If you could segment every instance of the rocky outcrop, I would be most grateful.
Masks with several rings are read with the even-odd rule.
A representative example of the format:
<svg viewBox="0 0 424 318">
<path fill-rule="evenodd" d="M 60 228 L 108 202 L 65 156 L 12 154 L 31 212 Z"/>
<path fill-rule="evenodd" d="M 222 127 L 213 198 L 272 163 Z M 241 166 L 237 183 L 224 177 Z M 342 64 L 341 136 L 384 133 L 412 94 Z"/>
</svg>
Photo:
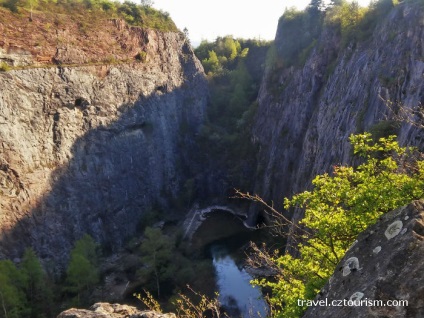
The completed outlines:
<svg viewBox="0 0 424 318">
<path fill-rule="evenodd" d="M 259 97 L 259 106 L 254 127 L 254 140 L 260 147 L 255 192 L 278 208 L 282 206 L 283 198 L 307 189 L 311 180 L 315 175 L 331 171 L 332 165 L 349 164 L 353 162 L 350 144 L 348 138 L 352 133 L 373 130 L 396 132 L 402 145 L 414 145 L 422 149 L 424 145 L 424 131 L 405 123 L 398 127 L 396 121 L 400 106 L 409 109 L 422 105 L 424 101 L 424 12 L 421 6 L 415 3 L 404 1 L 392 9 L 386 17 L 382 19 L 368 39 L 350 43 L 346 47 L 342 46 L 339 32 L 330 26 L 325 27 L 304 65 L 268 70 L 262 85 Z M 284 39 L 277 34 L 275 42 L 277 49 Z M 250 219 L 253 224 L 256 217 L 255 209 L 250 210 Z M 302 217 L 301 211 L 297 211 L 294 216 L 297 220 Z M 386 106 L 389 101 L 391 107 Z"/>
<path fill-rule="evenodd" d="M 170 313 L 164 314 L 159 313 L 152 311 L 141 311 L 136 308 L 132 306 L 116 304 L 102 303 L 95 303 L 89 310 L 72 308 L 65 311 L 59 314 L 56 318 L 176 318 L 175 314 Z"/>
<path fill-rule="evenodd" d="M 129 28 L 113 22 L 104 25 L 108 32 L 117 36 L 130 53 L 142 50 L 146 55 L 144 59 L 92 65 L 29 67 L 0 73 L 0 258 L 12 258 L 20 256 L 24 247 L 32 245 L 43 260 L 54 259 L 64 263 L 75 240 L 86 232 L 112 250 L 122 245 L 126 237 L 135 233 L 143 214 L 153 206 L 166 210 L 168 214 L 178 213 L 169 203 L 177 197 L 190 170 L 189 155 L 193 148 L 194 137 L 204 119 L 207 95 L 207 86 L 202 68 L 182 33 Z M 77 57 L 83 54 L 61 55 L 59 46 L 56 58 L 71 63 L 80 63 Z M 67 38 L 71 43 L 72 32 L 68 30 Z M 0 50 L 0 59 L 6 55 Z M 9 60 L 15 57 L 8 55 Z"/>
<path fill-rule="evenodd" d="M 354 318 L 369 317 L 389 317 L 398 318 L 403 317 L 416 318 L 424 316 L 424 287 L 423 276 L 424 264 L 421 259 L 424 254 L 424 201 L 416 201 L 409 205 L 391 212 L 384 215 L 379 222 L 360 234 L 357 240 L 343 258 L 327 284 L 313 301 L 326 303 L 330 306 L 319 306 L 309 307 L 303 318 L 322 317 L 350 317 Z"/>
<path fill-rule="evenodd" d="M 165 33 L 139 27 L 127 25 L 123 19 L 111 19 L 110 14 L 100 11 L 94 12 L 87 10 L 82 14 L 71 10 L 67 13 L 61 12 L 59 6 L 56 12 L 42 11 L 33 11 L 31 22 L 25 17 L 25 13 L 17 14 L 0 7 L 0 62 L 6 63 L 12 67 L 20 67 L 50 65 L 54 64 L 71 65 L 111 63 L 124 62 L 139 60 L 147 61 L 150 59 L 155 60 L 160 44 L 159 38 L 173 37 L 174 32 Z M 176 27 L 170 21 L 169 26 L 170 31 L 177 31 Z"/>
</svg>

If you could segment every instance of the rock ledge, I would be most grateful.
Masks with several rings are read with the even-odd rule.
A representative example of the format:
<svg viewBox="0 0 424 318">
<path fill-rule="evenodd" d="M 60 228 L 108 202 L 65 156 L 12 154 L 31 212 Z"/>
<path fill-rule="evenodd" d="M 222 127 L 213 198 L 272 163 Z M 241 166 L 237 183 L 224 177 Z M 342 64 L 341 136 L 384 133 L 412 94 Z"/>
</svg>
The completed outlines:
<svg viewBox="0 0 424 318">
<path fill-rule="evenodd" d="M 171 313 L 163 314 L 157 312 L 151 311 L 141 311 L 136 308 L 132 306 L 116 304 L 102 303 L 95 303 L 89 310 L 72 308 L 65 311 L 59 314 L 56 318 L 125 318 L 176 318 L 175 314 Z"/>
</svg>

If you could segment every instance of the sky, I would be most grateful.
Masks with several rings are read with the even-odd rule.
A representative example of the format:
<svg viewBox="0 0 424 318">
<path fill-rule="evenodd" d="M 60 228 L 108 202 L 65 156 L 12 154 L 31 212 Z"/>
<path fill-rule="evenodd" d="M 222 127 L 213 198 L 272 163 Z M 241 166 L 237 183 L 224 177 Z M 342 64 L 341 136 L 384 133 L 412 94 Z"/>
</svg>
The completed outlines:
<svg viewBox="0 0 424 318">
<path fill-rule="evenodd" d="M 273 40 L 277 29 L 278 20 L 283 13 L 285 8 L 296 7 L 303 10 L 311 0 L 256 0 L 258 1 L 247 0 L 153 0 L 154 4 L 153 7 L 168 12 L 180 31 L 187 27 L 191 43 L 196 46 L 202 40 L 214 41 L 219 36 L 232 35 L 237 38 L 253 38 L 267 40 Z M 359 0 L 360 4 L 368 4 L 370 0 Z"/>
</svg>

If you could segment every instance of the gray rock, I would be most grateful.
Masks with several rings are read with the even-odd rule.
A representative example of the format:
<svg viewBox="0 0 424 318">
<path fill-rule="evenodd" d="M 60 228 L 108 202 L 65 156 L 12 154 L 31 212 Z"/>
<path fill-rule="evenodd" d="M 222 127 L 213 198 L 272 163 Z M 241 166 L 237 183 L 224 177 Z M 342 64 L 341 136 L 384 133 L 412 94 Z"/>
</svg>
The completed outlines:
<svg viewBox="0 0 424 318">
<path fill-rule="evenodd" d="M 89 310 L 72 308 L 65 311 L 59 314 L 56 318 L 176 318 L 175 314 L 169 313 L 164 314 L 152 311 L 142 311 L 132 306 L 116 304 L 102 303 L 96 303 Z"/>
<path fill-rule="evenodd" d="M 340 306 L 323 306 L 309 307 L 303 318 L 322 317 L 339 317 L 366 318 L 370 317 L 415 318 L 424 317 L 424 264 L 423 260 L 424 252 L 424 201 L 416 201 L 409 205 L 384 215 L 378 223 L 370 227 L 358 236 L 358 242 L 345 255 L 327 284 L 314 300 L 330 304 L 333 300 L 344 301 L 348 305 Z M 388 237 L 386 235 L 387 230 L 393 228 L 393 224 L 399 225 L 399 221 L 403 223 L 404 232 L 396 230 L 392 233 L 398 234 Z M 352 266 L 349 275 L 344 275 L 346 264 L 352 264 L 352 259 L 358 260 L 358 266 Z M 393 306 L 388 306 L 387 301 L 407 301 L 407 305 Z M 360 306 L 349 306 L 348 301 L 359 301 Z M 386 305 L 380 305 L 372 301 L 382 301 Z M 379 252 L 375 252 L 376 248 Z"/>
<path fill-rule="evenodd" d="M 176 216 L 178 212 L 170 204 L 178 195 L 190 171 L 189 153 L 193 151 L 194 138 L 204 120 L 207 97 L 207 85 L 202 66 L 181 34 L 136 29 L 144 36 L 131 37 L 131 47 L 138 45 L 149 57 L 147 61 L 104 65 L 31 68 L 0 73 L 0 258 L 20 257 L 25 246 L 32 246 L 44 261 L 52 259 L 65 266 L 74 241 L 86 233 L 113 250 L 119 248 L 127 237 L 134 234 L 144 213 L 155 205 Z"/>
<path fill-rule="evenodd" d="M 261 196 L 266 202 L 273 202 L 276 207 L 283 207 L 283 198 L 307 189 L 313 177 L 324 172 L 332 172 L 332 165 L 342 165 L 355 163 L 348 138 L 351 134 L 370 130 L 377 122 L 395 120 L 399 105 L 410 110 L 423 104 L 424 88 L 423 74 L 424 70 L 424 10 L 420 5 L 405 1 L 394 8 L 378 25 L 367 41 L 359 41 L 342 48 L 339 34 L 332 27 L 325 27 L 317 42 L 303 66 L 288 67 L 281 70 L 269 69 L 267 73 L 274 72 L 275 81 L 263 81 L 258 99 L 259 105 L 253 130 L 254 139 L 260 148 L 258 159 L 258 173 L 254 192 Z M 424 145 L 424 130 L 404 123 L 398 130 L 399 141 L 403 145 L 413 145 L 423 149 Z M 250 222 L 254 223 L 258 209 L 253 206 L 250 211 Z M 277 48 L 284 39 L 277 33 L 275 41 Z M 296 210 L 293 215 L 295 220 L 302 218 L 302 211 Z M 383 99 L 392 102 L 393 111 L 387 106 Z"/>
</svg>

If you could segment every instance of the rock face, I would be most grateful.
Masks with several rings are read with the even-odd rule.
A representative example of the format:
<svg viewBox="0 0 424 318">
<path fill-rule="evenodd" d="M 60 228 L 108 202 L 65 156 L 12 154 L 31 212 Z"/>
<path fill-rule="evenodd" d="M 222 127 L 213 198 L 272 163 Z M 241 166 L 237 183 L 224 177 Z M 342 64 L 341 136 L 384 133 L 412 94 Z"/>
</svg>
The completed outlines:
<svg viewBox="0 0 424 318">
<path fill-rule="evenodd" d="M 96 303 L 89 309 L 91 310 L 77 309 L 73 308 L 65 311 L 59 314 L 57 318 L 176 318 L 175 314 L 170 313 L 166 314 L 163 314 L 152 311 L 141 311 L 136 308 L 131 306 L 115 304 L 103 303 Z"/>
<path fill-rule="evenodd" d="M 388 213 L 376 224 L 360 234 L 356 242 L 349 250 L 339 264 L 336 271 L 314 301 L 330 302 L 334 300 L 344 301 L 363 301 L 361 306 L 323 306 L 309 307 L 303 318 L 322 317 L 391 317 L 395 318 L 399 317 L 424 317 L 424 287 L 423 276 L 424 264 L 421 259 L 424 254 L 424 201 L 416 201 L 410 205 Z M 407 304 L 392 305 L 387 301 L 407 301 Z M 375 301 L 382 301 L 381 304 L 371 302 Z"/>
<path fill-rule="evenodd" d="M 65 261 L 74 241 L 86 233 L 112 249 L 121 246 L 126 237 L 134 233 L 143 214 L 154 205 L 174 213 L 169 200 L 176 197 L 189 173 L 189 155 L 193 148 L 194 137 L 204 119 L 207 95 L 207 86 L 202 67 L 182 33 L 129 28 L 121 23 L 109 23 L 104 26 L 110 34 L 120 35 L 120 45 L 127 48 L 128 57 L 139 49 L 146 53 L 145 59 L 114 63 L 74 66 L 69 64 L 79 63 L 83 48 L 66 56 L 57 53 L 57 59 L 66 60 L 67 66 L 27 67 L 23 69 L 0 73 L 0 258 L 20 257 L 24 246 L 33 246 L 41 258 Z M 9 64 L 14 65 L 10 49 L 0 50 L 0 58 L 7 58 Z M 25 52 L 26 59 L 34 58 L 31 52 Z M 67 32 L 69 40 L 73 32 Z"/>
<path fill-rule="evenodd" d="M 255 192 L 267 201 L 274 202 L 275 207 L 281 207 L 283 198 L 306 189 L 315 175 L 331 171 L 331 165 L 352 164 L 351 147 L 347 138 L 353 133 L 372 130 L 391 130 L 397 133 L 401 144 L 415 145 L 423 149 L 424 143 L 424 131 L 405 123 L 398 129 L 394 121 L 401 105 L 408 110 L 424 104 L 424 12 L 422 6 L 405 1 L 396 6 L 377 26 L 371 36 L 366 40 L 342 47 L 338 31 L 326 26 L 303 67 L 293 66 L 280 70 L 270 69 L 267 76 L 263 82 L 259 96 L 259 105 L 254 128 L 254 138 L 260 147 Z M 277 31 L 275 43 L 277 50 L 284 40 Z M 270 72 L 278 72 L 273 77 L 275 81 L 268 80 Z M 250 214 L 252 224 L 256 216 L 253 208 Z M 297 211 L 294 218 L 302 218 L 301 214 Z M 391 102 L 391 108 L 387 107 L 385 100 Z"/>
</svg>

